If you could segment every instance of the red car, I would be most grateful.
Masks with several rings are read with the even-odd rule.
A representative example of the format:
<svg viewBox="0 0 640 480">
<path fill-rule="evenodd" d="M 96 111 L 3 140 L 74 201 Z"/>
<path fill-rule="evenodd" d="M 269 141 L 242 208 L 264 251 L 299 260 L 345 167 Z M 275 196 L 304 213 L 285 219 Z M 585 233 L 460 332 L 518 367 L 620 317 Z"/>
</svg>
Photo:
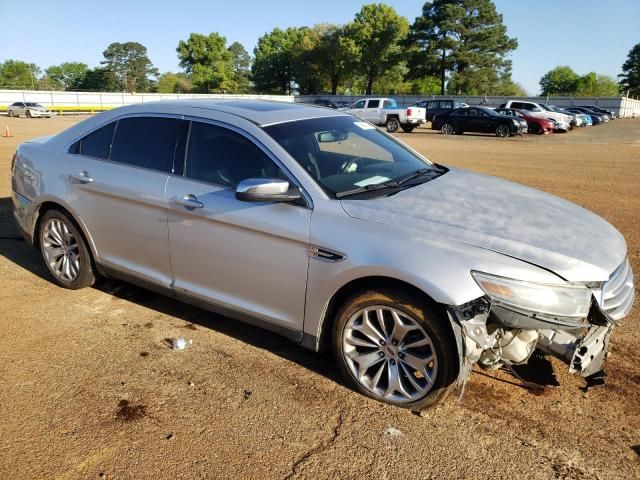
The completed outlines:
<svg viewBox="0 0 640 480">
<path fill-rule="evenodd" d="M 545 134 L 552 133 L 556 127 L 553 121 L 538 117 L 528 115 L 525 111 L 509 108 L 498 108 L 494 110 L 500 114 L 523 118 L 526 122 L 528 127 L 528 133 L 535 134 Z"/>
</svg>

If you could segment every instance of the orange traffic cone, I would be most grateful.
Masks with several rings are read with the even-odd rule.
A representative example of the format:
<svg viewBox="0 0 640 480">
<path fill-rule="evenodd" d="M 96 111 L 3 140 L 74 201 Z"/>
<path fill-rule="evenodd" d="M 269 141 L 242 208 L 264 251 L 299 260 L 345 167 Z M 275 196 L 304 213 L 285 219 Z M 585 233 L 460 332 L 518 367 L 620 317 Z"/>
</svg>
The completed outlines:
<svg viewBox="0 0 640 480">
<path fill-rule="evenodd" d="M 3 134 L 2 133 L 2 137 L 13 137 L 13 135 L 10 130 L 8 125 L 7 125 Z"/>
</svg>

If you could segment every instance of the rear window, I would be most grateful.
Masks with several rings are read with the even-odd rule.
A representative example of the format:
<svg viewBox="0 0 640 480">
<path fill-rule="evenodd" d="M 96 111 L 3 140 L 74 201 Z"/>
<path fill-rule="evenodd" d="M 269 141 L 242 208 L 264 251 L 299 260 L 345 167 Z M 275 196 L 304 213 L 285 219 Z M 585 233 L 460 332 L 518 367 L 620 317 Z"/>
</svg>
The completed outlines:
<svg viewBox="0 0 640 480">
<path fill-rule="evenodd" d="M 113 122 L 91 133 L 75 143 L 70 149 L 70 153 L 78 154 L 103 159 L 108 159 L 115 126 L 117 122 Z"/>
<path fill-rule="evenodd" d="M 427 103 L 427 109 L 432 110 L 438 109 L 437 108 L 438 102 L 436 101 L 431 101 Z"/>
<path fill-rule="evenodd" d="M 173 152 L 175 145 L 175 136 L 179 120 L 175 119 L 158 117 L 134 117 L 122 119 L 118 123 L 111 151 L 110 160 L 133 166 L 168 172 L 171 172 Z"/>
</svg>

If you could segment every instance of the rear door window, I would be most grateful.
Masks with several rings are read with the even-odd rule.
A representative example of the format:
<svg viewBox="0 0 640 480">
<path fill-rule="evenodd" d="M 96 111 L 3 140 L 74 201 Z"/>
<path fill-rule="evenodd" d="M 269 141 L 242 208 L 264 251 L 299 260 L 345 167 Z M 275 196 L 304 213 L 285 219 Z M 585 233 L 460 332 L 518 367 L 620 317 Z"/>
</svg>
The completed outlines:
<svg viewBox="0 0 640 480">
<path fill-rule="evenodd" d="M 427 103 L 427 109 L 429 110 L 433 110 L 437 109 L 438 102 L 436 101 L 431 101 Z"/>
<path fill-rule="evenodd" d="M 453 107 L 453 102 L 451 101 L 440 101 L 440 108 L 443 109 L 452 109 Z"/>
<path fill-rule="evenodd" d="M 367 107 L 368 108 L 378 108 L 380 103 L 380 100 L 369 100 Z"/>
<path fill-rule="evenodd" d="M 177 129 L 180 120 L 172 118 L 158 117 L 132 117 L 119 120 L 112 145 L 110 160 L 129 165 L 167 172 L 171 172 Z"/>
<path fill-rule="evenodd" d="M 96 130 L 73 144 L 70 149 L 70 153 L 78 154 L 91 157 L 103 159 L 108 159 L 109 157 L 114 130 L 117 122 L 113 122 Z"/>
</svg>

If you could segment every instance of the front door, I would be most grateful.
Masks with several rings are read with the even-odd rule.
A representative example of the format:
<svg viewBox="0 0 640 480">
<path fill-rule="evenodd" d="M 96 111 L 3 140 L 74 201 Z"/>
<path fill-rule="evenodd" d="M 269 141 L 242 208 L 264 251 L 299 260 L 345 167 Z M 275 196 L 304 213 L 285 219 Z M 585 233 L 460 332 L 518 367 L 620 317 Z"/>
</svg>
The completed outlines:
<svg viewBox="0 0 640 480">
<path fill-rule="evenodd" d="M 302 331 L 308 262 L 310 208 L 286 203 L 254 203 L 235 199 L 235 186 L 242 180 L 250 178 L 287 178 L 275 162 L 249 137 L 229 126 L 212 123 L 193 121 L 190 130 L 184 176 L 174 176 L 169 179 L 166 194 L 170 208 L 168 221 L 171 260 L 174 274 L 174 287 L 176 291 L 287 329 Z"/>
</svg>

